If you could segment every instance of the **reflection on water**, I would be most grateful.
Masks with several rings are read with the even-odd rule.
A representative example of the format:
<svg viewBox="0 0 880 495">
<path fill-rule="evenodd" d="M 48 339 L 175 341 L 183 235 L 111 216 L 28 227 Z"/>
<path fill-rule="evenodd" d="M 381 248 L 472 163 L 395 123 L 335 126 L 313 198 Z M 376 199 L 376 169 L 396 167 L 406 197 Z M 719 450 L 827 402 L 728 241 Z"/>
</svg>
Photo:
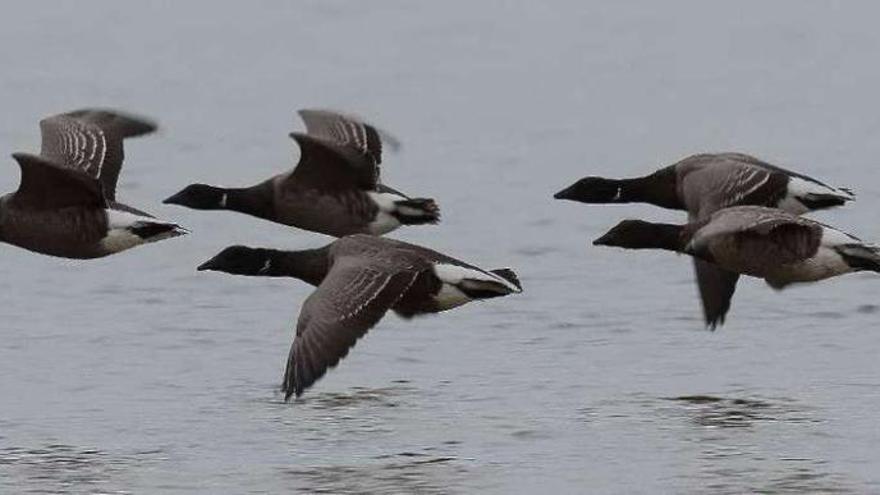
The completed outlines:
<svg viewBox="0 0 880 495">
<path fill-rule="evenodd" d="M 81 448 L 68 445 L 51 444 L 40 448 L 7 447 L 0 449 L 0 493 L 43 493 L 48 494 L 127 493 L 125 480 L 130 473 L 156 462 L 167 460 L 163 452 L 157 450 L 137 452 L 126 454 L 113 454 L 91 448 Z"/>
<path fill-rule="evenodd" d="M 286 469 L 282 471 L 283 475 L 290 478 L 293 486 L 305 493 L 325 493 L 329 494 L 348 493 L 428 494 L 433 495 L 464 493 L 460 488 L 456 488 L 456 481 L 467 469 L 467 462 L 452 456 L 439 456 L 426 452 L 403 452 L 395 454 L 382 454 L 357 465 L 310 466 Z"/>
<path fill-rule="evenodd" d="M 404 385 L 408 382 L 399 379 L 396 385 L 380 388 L 351 387 L 351 392 L 323 392 L 315 390 L 293 401 L 294 406 L 311 408 L 317 410 L 330 410 L 363 406 L 370 407 L 383 407 L 390 408 L 397 407 L 399 397 L 413 391 L 413 389 Z"/>
<path fill-rule="evenodd" d="M 786 431 L 798 431 L 802 436 L 823 423 L 817 413 L 789 398 L 722 397 L 707 395 L 690 395 L 664 399 L 679 407 L 663 407 L 661 413 L 686 419 L 693 428 L 684 430 L 684 438 L 699 445 L 699 474 L 696 478 L 712 493 L 727 494 L 752 493 L 793 494 L 808 493 L 854 493 L 846 477 L 836 473 L 829 460 L 820 455 L 814 458 L 794 457 L 769 445 L 763 445 L 756 440 L 763 436 Z"/>
<path fill-rule="evenodd" d="M 810 417 L 791 400 L 785 399 L 776 399 L 772 400 L 748 398 L 727 398 L 704 395 L 694 395 L 670 398 L 666 400 L 678 402 L 686 406 L 679 412 L 699 426 L 726 428 L 751 427 L 757 422 L 814 422 L 819 421 Z"/>
<path fill-rule="evenodd" d="M 30 493 L 203 493 L 631 493 L 880 492 L 880 432 L 874 412 L 880 409 L 877 277 L 866 274 L 774 293 L 761 280 L 742 278 L 725 328 L 705 332 L 688 257 L 597 248 L 589 242 L 625 217 L 680 222 L 683 215 L 641 204 L 587 205 L 552 200 L 552 194 L 583 175 L 640 176 L 692 152 L 740 149 L 836 184 L 860 186 L 857 203 L 816 217 L 877 241 L 879 119 L 865 102 L 876 101 L 880 44 L 877 2 L 849 5 L 791 0 L 736 2 L 504 2 L 408 2 L 397 0 L 260 3 L 211 0 L 180 2 L 54 2 L 51 7 L 19 0 L 0 31 L 1 151 L 39 150 L 39 117 L 87 105 L 119 107 L 157 118 L 164 132 L 128 143 L 119 196 L 192 229 L 194 234 L 95 261 L 56 260 L 0 244 L 0 495 Z M 284 404 L 277 388 L 300 308 L 313 289 L 295 281 L 206 275 L 193 268 L 231 243 L 294 249 L 325 245 L 327 237 L 234 214 L 162 206 L 161 200 L 190 183 L 252 185 L 291 166 L 299 152 L 286 133 L 303 128 L 295 109 L 328 106 L 366 116 L 402 138 L 405 148 L 383 160 L 383 179 L 406 192 L 438 198 L 445 220 L 438 226 L 402 228 L 391 236 L 432 247 L 488 268 L 512 266 L 523 281 L 526 292 L 407 322 L 389 314 L 337 368 L 299 399 Z M 0 191 L 15 190 L 20 174 L 7 163 Z"/>
</svg>

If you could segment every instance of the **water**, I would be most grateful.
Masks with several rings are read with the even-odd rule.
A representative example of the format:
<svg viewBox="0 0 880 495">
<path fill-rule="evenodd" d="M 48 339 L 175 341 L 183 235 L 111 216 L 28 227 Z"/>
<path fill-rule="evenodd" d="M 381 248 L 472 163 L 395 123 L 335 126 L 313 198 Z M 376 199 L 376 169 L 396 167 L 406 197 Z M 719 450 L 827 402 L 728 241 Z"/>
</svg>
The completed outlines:
<svg viewBox="0 0 880 495">
<path fill-rule="evenodd" d="M 159 135 L 129 142 L 119 195 L 127 202 L 190 227 L 195 234 L 91 262 L 65 261 L 2 246 L 2 338 L 0 344 L 0 485 L 1 493 L 535 493 L 880 493 L 880 439 L 876 276 L 854 275 L 777 294 L 755 279 L 740 283 L 727 326 L 714 333 L 703 331 L 688 258 L 594 248 L 588 242 L 625 216 L 672 221 L 682 215 L 641 205 L 595 207 L 551 200 L 552 193 L 583 175 L 635 176 L 696 151 L 739 149 L 859 191 L 856 205 L 818 217 L 870 239 L 880 240 L 876 214 L 880 199 L 876 53 L 880 47 L 876 4 L 809 2 L 650 2 L 604 5 L 581 2 L 400 2 L 120 2 L 3 3 L 0 19 L 0 148 L 6 152 L 39 149 L 38 117 L 83 106 L 105 105 L 143 112 L 163 124 Z M 292 111 L 317 105 L 365 114 L 401 138 L 405 149 L 385 160 L 385 182 L 412 194 L 438 197 L 445 217 L 440 227 L 400 229 L 394 236 L 436 248 L 489 268 L 511 265 L 519 271 L 526 293 L 408 322 L 389 316 L 340 365 L 296 403 L 282 403 L 278 388 L 298 309 L 310 289 L 294 280 L 260 280 L 194 272 L 194 267 L 230 243 L 298 249 L 322 245 L 328 238 L 233 214 L 201 212 L 160 205 L 159 201 L 194 180 L 229 185 L 254 183 L 290 166 L 298 152 L 286 133 L 303 127 Z M 0 190 L 15 189 L 18 169 L 8 159 Z"/>
</svg>

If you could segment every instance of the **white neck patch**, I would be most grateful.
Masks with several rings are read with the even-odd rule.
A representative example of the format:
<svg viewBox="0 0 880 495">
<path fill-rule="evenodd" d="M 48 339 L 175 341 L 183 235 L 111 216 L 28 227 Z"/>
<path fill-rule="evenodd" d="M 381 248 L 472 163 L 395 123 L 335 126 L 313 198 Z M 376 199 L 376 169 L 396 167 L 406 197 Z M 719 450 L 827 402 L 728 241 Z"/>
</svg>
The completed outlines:
<svg viewBox="0 0 880 495">
<path fill-rule="evenodd" d="M 263 266 L 259 271 L 258 274 L 263 274 L 268 273 L 268 272 L 271 268 L 271 259 L 267 259 Z"/>
</svg>

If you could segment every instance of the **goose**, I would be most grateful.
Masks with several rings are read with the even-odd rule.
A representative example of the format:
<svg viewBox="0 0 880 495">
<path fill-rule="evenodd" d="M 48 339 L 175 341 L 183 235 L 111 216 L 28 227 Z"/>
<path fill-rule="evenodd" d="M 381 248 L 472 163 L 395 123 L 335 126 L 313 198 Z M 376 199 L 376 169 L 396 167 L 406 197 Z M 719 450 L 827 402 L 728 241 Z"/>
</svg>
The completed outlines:
<svg viewBox="0 0 880 495">
<path fill-rule="evenodd" d="M 42 143 L 40 156 L 19 152 L 12 155 L 21 169 L 21 180 L 17 190 L 0 198 L 0 241 L 35 252 L 52 256 L 79 259 L 97 258 L 120 252 L 139 245 L 179 236 L 189 232 L 177 224 L 159 220 L 144 212 L 116 201 L 116 185 L 123 161 L 123 139 L 147 134 L 155 130 L 155 124 L 144 119 L 109 110 L 83 109 L 46 118 L 40 122 Z"/>
<path fill-rule="evenodd" d="M 610 246 L 632 249 L 660 249 L 684 253 L 717 265 L 730 272 L 762 278 L 773 288 L 780 290 L 796 283 L 813 282 L 848 273 L 867 270 L 880 272 L 880 246 L 865 243 L 856 237 L 824 224 L 777 209 L 757 206 L 738 206 L 719 210 L 708 218 L 680 225 L 647 222 L 639 220 L 625 220 L 594 241 L 593 245 Z"/>
<path fill-rule="evenodd" d="M 275 222 L 337 237 L 359 233 L 382 235 L 404 225 L 435 224 L 439 222 L 439 208 L 432 198 L 412 198 L 380 182 L 380 167 L 383 139 L 394 147 L 399 146 L 396 140 L 356 118 L 325 110 L 299 110 L 299 114 L 306 125 L 307 133 L 294 132 L 289 136 L 298 143 L 301 152 L 298 164 L 292 171 L 284 172 L 254 186 L 242 188 L 225 188 L 202 184 L 192 184 L 165 200 L 166 204 L 174 204 L 200 210 L 232 210 Z"/>
<path fill-rule="evenodd" d="M 856 198 L 850 189 L 830 186 L 816 179 L 773 165 L 747 154 L 727 152 L 723 153 L 692 155 L 646 176 L 627 179 L 610 179 L 599 177 L 586 177 L 556 194 L 554 198 L 589 203 L 620 203 L 643 202 L 666 208 L 688 211 L 690 221 L 704 219 L 719 210 L 730 206 L 747 205 L 774 207 L 796 215 L 843 205 Z M 722 270 L 718 267 L 696 258 L 694 264 L 706 324 L 712 330 L 723 323 L 729 309 L 739 274 Z"/>
<path fill-rule="evenodd" d="M 240 246 L 228 247 L 198 267 L 199 271 L 218 271 L 238 275 L 273 277 L 293 277 L 317 287 L 302 305 L 284 375 L 282 388 L 287 401 L 293 395 L 299 396 L 347 355 L 356 342 L 390 310 L 405 318 L 449 310 L 475 300 L 494 298 L 522 292 L 522 287 L 515 273 L 511 269 L 484 270 L 424 247 L 395 240 L 364 234 L 357 234 L 338 239 L 323 248 L 297 251 L 286 251 Z"/>
</svg>

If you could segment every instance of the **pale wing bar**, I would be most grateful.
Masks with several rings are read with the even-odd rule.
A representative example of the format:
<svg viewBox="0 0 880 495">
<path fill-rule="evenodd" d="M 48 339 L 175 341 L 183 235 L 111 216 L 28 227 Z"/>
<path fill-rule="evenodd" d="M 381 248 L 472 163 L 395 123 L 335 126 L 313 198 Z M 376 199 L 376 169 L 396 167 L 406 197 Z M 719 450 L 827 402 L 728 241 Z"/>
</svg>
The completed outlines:
<svg viewBox="0 0 880 495">
<path fill-rule="evenodd" d="M 378 267 L 363 267 L 356 264 L 361 260 L 356 258 L 354 263 L 337 263 L 317 289 L 311 294 L 303 305 L 297 325 L 296 335 L 290 351 L 282 387 L 287 401 L 294 394 L 298 396 L 340 361 L 363 335 L 380 320 L 409 289 L 419 275 L 418 271 L 409 269 L 390 272 Z"/>
<path fill-rule="evenodd" d="M 124 157 L 123 139 L 147 134 L 155 131 L 156 125 L 149 120 L 113 111 L 85 109 L 46 118 L 40 122 L 42 138 L 41 155 L 68 168 L 79 171 L 102 181 L 109 200 L 115 199 L 116 185 Z"/>
<path fill-rule="evenodd" d="M 340 145 L 355 148 L 359 153 L 368 156 L 376 166 L 381 163 L 382 153 L 382 137 L 376 128 L 355 118 L 326 110 L 300 110 L 299 114 L 305 123 L 308 133 L 314 136 L 330 140 Z"/>
</svg>

